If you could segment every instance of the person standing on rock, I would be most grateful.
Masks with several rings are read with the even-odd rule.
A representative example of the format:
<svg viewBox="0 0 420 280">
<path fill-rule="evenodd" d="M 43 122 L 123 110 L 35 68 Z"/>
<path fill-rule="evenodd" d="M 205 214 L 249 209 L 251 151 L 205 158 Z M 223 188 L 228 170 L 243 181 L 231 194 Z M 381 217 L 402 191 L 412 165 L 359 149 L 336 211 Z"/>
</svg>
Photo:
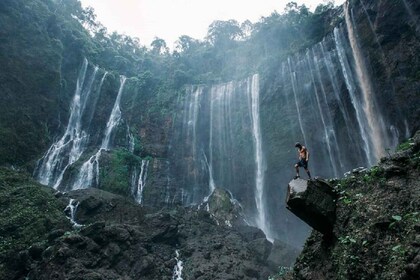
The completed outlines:
<svg viewBox="0 0 420 280">
<path fill-rule="evenodd" d="M 297 142 L 295 145 L 295 146 L 298 150 L 299 157 L 299 161 L 295 164 L 296 174 L 297 175 L 293 178 L 295 179 L 300 178 L 299 173 L 299 167 L 303 167 L 307 173 L 310 180 L 311 178 L 310 172 L 308 169 L 309 153 L 306 147 Z"/>
</svg>

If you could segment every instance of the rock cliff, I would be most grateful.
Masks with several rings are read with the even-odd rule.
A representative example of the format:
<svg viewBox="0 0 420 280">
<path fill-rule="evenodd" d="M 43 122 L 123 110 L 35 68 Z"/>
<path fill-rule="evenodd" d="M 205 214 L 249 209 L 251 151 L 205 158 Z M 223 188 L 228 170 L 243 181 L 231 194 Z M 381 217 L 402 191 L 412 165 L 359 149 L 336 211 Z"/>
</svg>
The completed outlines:
<svg viewBox="0 0 420 280">
<path fill-rule="evenodd" d="M 382 158 L 379 164 L 369 169 L 358 169 L 351 172 L 344 179 L 330 181 L 339 197 L 337 202 L 336 221 L 333 226 L 334 237 L 330 239 L 324 239 L 321 233 L 314 230 L 306 242 L 304 249 L 294 266 L 293 271 L 278 279 L 402 279 L 409 280 L 420 279 L 420 185 L 418 180 L 420 168 L 420 131 L 413 138 L 400 146 L 400 151 L 392 155 Z"/>
<path fill-rule="evenodd" d="M 182 279 L 266 279 L 280 265 L 289 266 L 299 251 L 278 241 L 273 244 L 268 241 L 261 230 L 242 224 L 235 225 L 235 203 L 230 201 L 229 194 L 221 190 L 216 191 L 214 195 L 209 197 L 208 206 L 200 209 L 179 207 L 157 211 L 142 207 L 121 196 L 95 189 L 79 190 L 66 193 L 56 192 L 49 188 L 43 187 L 21 173 L 2 168 L 0 172 L 1 183 L 0 194 L 0 230 L 1 238 L 0 279 L 169 279 L 174 275 L 175 267 L 182 267 Z"/>
</svg>

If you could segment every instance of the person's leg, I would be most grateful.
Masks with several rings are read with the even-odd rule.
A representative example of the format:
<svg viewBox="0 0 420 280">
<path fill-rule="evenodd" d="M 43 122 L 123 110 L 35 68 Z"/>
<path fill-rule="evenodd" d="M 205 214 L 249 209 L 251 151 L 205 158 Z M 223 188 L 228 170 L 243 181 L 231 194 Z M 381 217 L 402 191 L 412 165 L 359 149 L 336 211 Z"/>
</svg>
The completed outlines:
<svg viewBox="0 0 420 280">
<path fill-rule="evenodd" d="M 309 169 L 305 168 L 306 173 L 307 172 L 309 179 L 311 179 L 311 175 Z"/>
<path fill-rule="evenodd" d="M 295 164 L 296 174 L 295 179 L 299 178 L 300 177 L 299 174 L 299 165 L 297 164 Z"/>
</svg>

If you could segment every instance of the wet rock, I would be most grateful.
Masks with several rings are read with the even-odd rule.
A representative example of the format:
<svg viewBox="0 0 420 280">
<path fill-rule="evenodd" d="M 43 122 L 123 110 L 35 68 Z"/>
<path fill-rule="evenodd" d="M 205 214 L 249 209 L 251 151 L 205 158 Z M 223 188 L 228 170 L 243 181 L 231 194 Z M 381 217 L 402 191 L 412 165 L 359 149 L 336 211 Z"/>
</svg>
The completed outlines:
<svg viewBox="0 0 420 280">
<path fill-rule="evenodd" d="M 250 241 L 261 238 L 265 238 L 266 237 L 264 233 L 261 229 L 255 227 L 249 226 L 237 226 L 235 228 L 244 239 L 249 242 Z"/>
<path fill-rule="evenodd" d="M 38 242 L 29 247 L 29 254 L 32 259 L 37 260 L 41 259 L 42 254 L 46 247 L 45 248 L 45 244 Z"/>
<path fill-rule="evenodd" d="M 272 245 L 267 239 L 263 238 L 259 238 L 261 239 L 256 239 L 250 242 L 248 246 L 249 249 L 254 253 L 258 260 L 258 261 L 262 263 L 266 261 L 269 255 L 272 248 Z"/>
<path fill-rule="evenodd" d="M 55 240 L 56 238 L 60 237 L 65 234 L 65 231 L 62 229 L 58 229 L 51 231 L 48 235 L 48 240 L 51 241 Z"/>
<path fill-rule="evenodd" d="M 420 279 L 418 278 L 420 275 L 420 254 L 417 254 L 417 255 L 409 264 L 405 266 L 405 273 L 406 273 L 403 278 L 405 280 L 411 280 Z"/>
<path fill-rule="evenodd" d="M 294 248 L 279 240 L 274 240 L 273 245 L 271 249 L 270 255 L 268 257 L 267 262 L 270 268 L 274 270 L 279 269 L 277 268 L 281 266 L 284 267 L 289 267 L 293 265 L 294 261 L 301 251 L 296 248 Z"/>
<path fill-rule="evenodd" d="M 216 220 L 218 224 L 227 226 L 231 227 L 234 225 L 240 225 L 244 224 L 242 217 L 242 208 L 238 201 L 236 201 L 228 191 L 220 188 L 216 188 L 210 196 L 208 200 L 206 205 L 204 205 L 208 210 L 211 216 Z"/>
<path fill-rule="evenodd" d="M 176 245 L 178 242 L 178 227 L 175 225 L 170 225 L 161 229 L 156 233 L 154 235 L 151 240 L 156 243 L 163 243 L 172 245 Z"/>
<path fill-rule="evenodd" d="M 316 230 L 324 234 L 328 235 L 332 233 L 334 222 L 335 222 L 336 196 L 331 187 L 327 182 L 320 179 L 309 180 L 298 179 L 290 181 L 288 186 L 287 203 L 287 208 L 305 222 Z"/>
</svg>

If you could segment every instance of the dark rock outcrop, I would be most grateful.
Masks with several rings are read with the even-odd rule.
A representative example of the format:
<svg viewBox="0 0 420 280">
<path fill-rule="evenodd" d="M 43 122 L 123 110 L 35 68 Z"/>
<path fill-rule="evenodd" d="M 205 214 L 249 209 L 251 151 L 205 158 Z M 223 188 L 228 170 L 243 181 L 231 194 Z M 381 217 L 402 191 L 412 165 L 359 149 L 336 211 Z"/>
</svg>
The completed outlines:
<svg viewBox="0 0 420 280">
<path fill-rule="evenodd" d="M 313 228 L 324 234 L 331 234 L 335 220 L 336 196 L 331 186 L 327 182 L 320 179 L 307 180 L 299 179 L 291 180 L 288 186 L 287 203 L 287 208 Z"/>
<path fill-rule="evenodd" d="M 4 178 L 0 190 L 7 193 L 0 207 L 1 213 L 15 213 L 20 217 L 28 217 L 27 222 L 15 227 L 5 216 L 2 220 L 2 240 L 22 245 L 13 248 L 1 247 L 5 257 L 0 257 L 0 279 L 11 279 L 110 279 L 170 279 L 174 272 L 174 267 L 179 259 L 183 262 L 182 279 L 266 279 L 276 268 L 284 263 L 293 261 L 297 255 L 287 253 L 293 251 L 269 242 L 260 229 L 232 222 L 232 226 L 218 221 L 240 216 L 240 212 L 236 211 L 236 204 L 226 192 L 219 190 L 213 198 L 209 198 L 210 204 L 202 209 L 178 207 L 157 211 L 139 206 L 123 197 L 96 189 L 79 190 L 66 193 L 61 193 L 42 187 L 16 172 L 0 170 L 0 178 Z M 24 198 L 31 207 L 32 213 L 20 213 L 22 206 L 18 203 L 9 203 L 15 199 Z M 24 240 L 18 238 L 20 232 L 29 233 L 33 233 Z M 72 224 L 65 216 L 71 216 L 78 225 L 72 229 Z M 28 187 L 13 189 L 21 184 Z M 74 207 L 69 209 L 70 198 Z M 60 222 L 47 222 L 53 218 Z M 41 231 L 33 226 L 42 226 Z"/>
<path fill-rule="evenodd" d="M 336 213 L 336 221 L 333 228 L 335 238 L 327 242 L 320 233 L 313 231 L 295 265 L 292 271 L 283 279 L 294 280 L 343 279 L 382 279 L 391 280 L 398 279 L 409 280 L 420 279 L 420 227 L 419 223 L 420 195 L 419 173 L 420 163 L 420 131 L 415 136 L 401 145 L 396 153 L 381 159 L 379 164 L 361 173 L 355 173 L 343 179 L 332 181 L 338 194 Z"/>
<path fill-rule="evenodd" d="M 244 216 L 242 212 L 242 207 L 238 201 L 234 199 L 231 193 L 224 189 L 216 188 L 213 192 L 209 197 L 207 201 L 200 206 L 200 208 L 206 208 L 210 214 L 213 219 L 220 225 L 224 225 L 230 227 L 234 226 L 247 225 L 244 221 Z"/>
</svg>

